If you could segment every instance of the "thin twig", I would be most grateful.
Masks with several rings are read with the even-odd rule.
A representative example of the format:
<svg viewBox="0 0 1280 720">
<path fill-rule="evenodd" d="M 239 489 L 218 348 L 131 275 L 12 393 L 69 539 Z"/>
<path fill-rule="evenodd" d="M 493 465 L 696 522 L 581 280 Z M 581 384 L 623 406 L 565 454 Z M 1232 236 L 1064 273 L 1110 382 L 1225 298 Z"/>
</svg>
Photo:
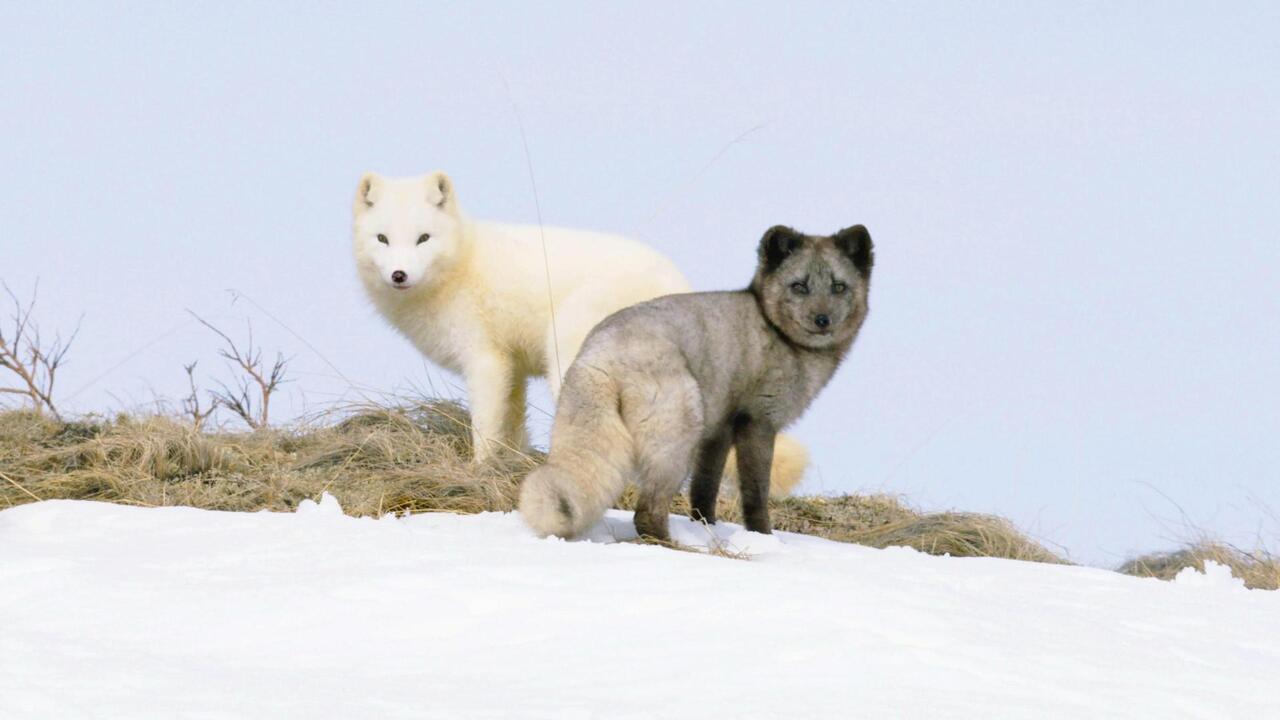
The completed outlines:
<svg viewBox="0 0 1280 720">
<path fill-rule="evenodd" d="M 207 409 L 202 409 L 199 396 L 199 392 L 194 373 L 198 362 L 194 361 L 183 366 L 188 378 L 190 392 L 188 396 L 181 401 L 181 406 L 185 415 L 191 418 L 193 429 L 197 432 L 201 431 L 206 420 L 216 409 L 217 405 L 216 400 Z"/>
</svg>

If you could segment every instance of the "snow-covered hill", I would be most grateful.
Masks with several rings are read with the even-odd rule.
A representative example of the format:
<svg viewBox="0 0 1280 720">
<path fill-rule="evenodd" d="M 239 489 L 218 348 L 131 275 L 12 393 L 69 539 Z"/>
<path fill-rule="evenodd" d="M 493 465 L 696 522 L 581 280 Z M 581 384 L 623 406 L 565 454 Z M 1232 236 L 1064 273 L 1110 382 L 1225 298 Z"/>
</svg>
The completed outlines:
<svg viewBox="0 0 1280 720">
<path fill-rule="evenodd" d="M 1280 593 L 1245 590 L 1228 576 L 1190 574 L 1171 584 L 1098 570 L 996 560 L 935 558 L 904 549 L 877 550 L 795 535 L 761 536 L 723 525 L 715 539 L 752 554 L 750 562 L 613 541 L 630 535 L 628 514 L 613 512 L 589 543 L 534 539 L 515 515 L 436 515 L 376 520 L 349 518 L 328 498 L 290 515 L 221 513 L 181 508 L 147 509 L 71 501 L 37 503 L 0 512 L 0 718 L 817 718 L 1280 718 Z M 706 546 L 706 530 L 672 518 L 677 540 Z"/>
</svg>

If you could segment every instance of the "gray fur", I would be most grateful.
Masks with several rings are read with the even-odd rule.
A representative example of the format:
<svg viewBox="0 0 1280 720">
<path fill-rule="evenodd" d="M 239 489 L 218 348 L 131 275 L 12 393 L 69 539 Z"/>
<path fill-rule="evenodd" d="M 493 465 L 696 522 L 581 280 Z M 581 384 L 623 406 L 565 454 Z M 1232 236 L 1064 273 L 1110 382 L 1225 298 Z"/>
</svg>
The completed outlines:
<svg viewBox="0 0 1280 720">
<path fill-rule="evenodd" d="M 806 236 L 784 227 L 771 228 L 761 239 L 757 272 L 748 290 L 666 296 L 627 308 L 606 318 L 592 331 L 565 377 L 554 422 L 548 461 L 525 479 L 519 506 L 524 518 L 539 534 L 573 537 L 595 525 L 631 479 L 641 491 L 634 521 L 640 534 L 667 540 L 669 503 L 692 470 L 691 497 L 694 517 L 715 523 L 715 503 L 727 452 L 736 448 L 739 466 L 740 497 L 748 530 L 771 532 L 767 501 L 775 435 L 798 417 L 831 377 L 853 343 L 866 316 L 872 256 L 871 238 L 860 225 L 828 237 Z"/>
</svg>

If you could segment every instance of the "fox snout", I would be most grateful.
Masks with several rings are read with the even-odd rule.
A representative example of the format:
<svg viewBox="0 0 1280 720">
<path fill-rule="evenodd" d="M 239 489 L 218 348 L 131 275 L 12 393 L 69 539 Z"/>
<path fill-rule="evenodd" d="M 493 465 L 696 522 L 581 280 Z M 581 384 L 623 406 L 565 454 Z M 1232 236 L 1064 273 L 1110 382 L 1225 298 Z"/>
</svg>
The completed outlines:
<svg viewBox="0 0 1280 720">
<path fill-rule="evenodd" d="M 814 318 L 814 324 L 820 329 L 825 329 L 829 327 L 831 322 L 829 316 L 825 314 L 817 314 Z"/>
<path fill-rule="evenodd" d="M 407 290 L 413 287 L 415 281 L 411 281 L 409 275 L 406 271 L 397 269 L 390 274 L 390 281 L 394 289 L 399 290 Z"/>
</svg>

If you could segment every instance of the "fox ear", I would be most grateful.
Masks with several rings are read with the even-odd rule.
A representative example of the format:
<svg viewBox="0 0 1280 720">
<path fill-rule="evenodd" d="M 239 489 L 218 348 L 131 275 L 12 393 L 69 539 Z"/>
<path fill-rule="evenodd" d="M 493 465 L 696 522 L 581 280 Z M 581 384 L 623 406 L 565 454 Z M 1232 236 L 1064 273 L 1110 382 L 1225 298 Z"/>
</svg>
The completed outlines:
<svg viewBox="0 0 1280 720">
<path fill-rule="evenodd" d="M 442 171 L 437 171 L 430 174 L 426 177 L 427 201 L 440 209 L 449 209 L 454 203 L 454 189 L 452 181 L 447 174 Z"/>
<path fill-rule="evenodd" d="M 831 237 L 837 248 L 851 260 L 860 273 L 865 277 L 869 275 L 874 263 L 874 254 L 872 240 L 865 226 L 859 224 L 842 230 Z"/>
<path fill-rule="evenodd" d="M 804 240 L 803 236 L 790 227 L 776 225 L 767 230 L 760 241 L 758 253 L 760 262 L 765 273 L 770 273 L 776 270 L 789 255 L 802 245 Z"/>
<path fill-rule="evenodd" d="M 373 207 L 378 198 L 382 183 L 382 178 L 378 173 L 366 171 L 359 182 L 354 205 L 355 210 L 358 213 Z"/>
</svg>

